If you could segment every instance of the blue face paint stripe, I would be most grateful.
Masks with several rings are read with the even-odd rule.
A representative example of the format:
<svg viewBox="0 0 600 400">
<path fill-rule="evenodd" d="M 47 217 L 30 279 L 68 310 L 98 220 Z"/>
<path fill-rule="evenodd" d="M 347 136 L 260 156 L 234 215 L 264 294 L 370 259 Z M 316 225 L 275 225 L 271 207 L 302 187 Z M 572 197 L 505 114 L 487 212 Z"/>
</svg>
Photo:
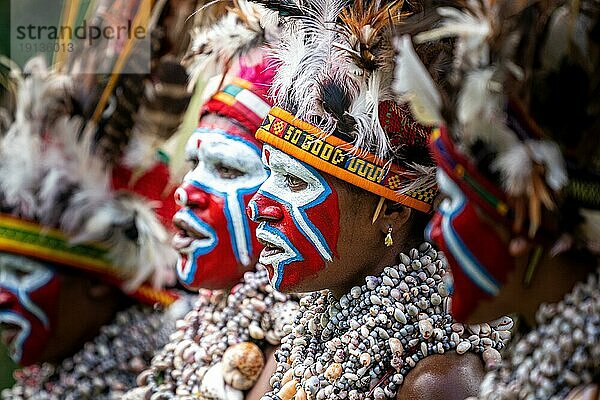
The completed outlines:
<svg viewBox="0 0 600 400">
<path fill-rule="evenodd" d="M 185 276 L 181 276 L 181 274 L 177 271 L 180 278 L 184 283 L 188 285 L 192 283 L 197 270 L 198 269 L 197 258 L 210 252 L 217 246 L 218 242 L 218 238 L 213 228 L 196 216 L 189 208 L 184 208 L 177 213 L 184 213 L 205 229 L 211 233 L 214 240 L 210 245 L 196 248 L 188 258 L 188 263 L 191 265 Z M 181 267 L 185 267 L 184 265 Z"/>
<path fill-rule="evenodd" d="M 299 213 L 303 216 L 306 223 L 313 231 L 330 257 L 334 256 L 320 231 L 310 221 L 307 216 L 304 210 L 305 206 L 301 207 L 298 207 Z M 322 258 L 324 258 L 314 242 L 307 234 L 302 226 L 298 222 L 292 212 L 290 214 L 295 225 L 298 229 L 303 235 L 315 248 Z M 288 202 L 269 192 L 265 191 L 261 189 L 257 192 L 266 197 L 283 204 L 292 209 L 292 205 Z M 315 203 L 312 202 L 308 204 Z"/>
<path fill-rule="evenodd" d="M 192 185 L 210 194 L 224 198 L 224 213 L 225 215 L 231 243 L 234 254 L 238 262 L 242 263 L 241 257 L 239 252 L 237 240 L 233 223 L 233 219 L 229 210 L 230 198 L 231 197 L 228 193 L 219 191 L 202 184 L 196 180 L 191 180 L 187 181 Z M 251 234 L 249 224 L 247 218 L 244 217 L 245 213 L 245 210 L 243 206 L 243 196 L 256 191 L 260 185 L 258 185 L 252 188 L 244 190 L 235 190 L 235 198 L 239 205 L 240 213 L 244 231 L 248 254 L 250 256 L 252 253 Z"/>
<path fill-rule="evenodd" d="M 248 204 L 249 209 L 250 207 L 251 213 L 251 220 L 255 222 L 257 222 L 258 212 L 258 207 L 255 201 L 254 200 L 250 200 Z"/>
<path fill-rule="evenodd" d="M 461 196 L 459 206 L 454 210 L 450 212 L 440 210 L 442 216 L 442 234 L 450 252 L 451 252 L 456 261 L 460 263 L 462 269 L 469 278 L 480 288 L 489 295 L 495 296 L 499 292 L 500 286 L 497 282 L 477 259 L 468 249 L 462 241 L 450 222 L 454 218 L 463 211 L 465 204 L 465 197 Z"/>
<path fill-rule="evenodd" d="M 29 297 L 29 293 L 34 291 L 46 285 L 55 277 L 56 273 L 53 269 L 44 266 L 45 270 L 39 271 L 44 273 L 41 275 L 37 274 L 32 277 L 37 278 L 33 281 L 30 279 L 26 280 L 27 286 L 26 288 L 20 287 L 15 287 L 6 283 L 4 284 L 0 283 L 0 286 L 6 289 L 17 297 L 20 303 L 24 306 L 26 310 L 35 316 L 46 327 L 50 326 L 48 318 L 40 307 L 35 304 Z"/>
<path fill-rule="evenodd" d="M 292 257 L 277 264 L 277 279 L 274 285 L 275 289 L 279 289 L 282 280 L 284 275 L 285 267 L 293 262 L 299 262 L 304 260 L 301 254 L 297 249 L 284 234 L 275 228 L 268 225 L 265 222 L 261 228 L 271 233 L 280 237 L 292 250 L 296 255 L 295 257 Z"/>
<path fill-rule="evenodd" d="M 12 311 L 0 311 L 0 321 L 2 316 L 8 316 L 5 321 L 17 324 L 22 328 L 20 333 L 17 336 L 14 343 L 14 347 L 15 349 L 14 354 L 11 355 L 14 362 L 18 363 L 21 361 L 23 354 L 23 347 L 24 343 L 31 334 L 31 324 L 25 318 L 18 314 Z M 20 324 L 16 323 L 19 321 L 22 323 Z"/>
</svg>

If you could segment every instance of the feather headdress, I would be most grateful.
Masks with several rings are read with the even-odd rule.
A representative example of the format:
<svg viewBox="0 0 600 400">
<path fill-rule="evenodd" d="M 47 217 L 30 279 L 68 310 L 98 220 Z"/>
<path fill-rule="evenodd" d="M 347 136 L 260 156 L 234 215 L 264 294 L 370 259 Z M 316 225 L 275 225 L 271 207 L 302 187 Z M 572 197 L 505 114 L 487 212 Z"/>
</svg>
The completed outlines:
<svg viewBox="0 0 600 400">
<path fill-rule="evenodd" d="M 26 77 L 20 80 L 17 96 L 19 100 L 15 120 L 0 143 L 0 200 L 3 213 L 0 217 L 3 232 L 21 224 L 27 225 L 31 235 L 23 251 L 33 245 L 32 237 L 40 237 L 39 254 L 26 254 L 77 267 L 96 273 L 112 282 L 123 282 L 125 290 L 152 302 L 172 299 L 172 295 L 152 295 L 152 288 L 146 287 L 144 296 L 137 291 L 144 282 L 151 281 L 157 289 L 174 283 L 173 267 L 177 257 L 169 242 L 169 233 L 156 214 L 152 203 L 137 193 L 115 190 L 112 173 L 101 153 L 94 146 L 95 125 L 73 112 L 73 86 L 67 76 L 46 69 L 43 59 L 37 57 L 25 67 Z M 1 251 L 21 251 L 20 247 L 11 245 L 14 236 L 0 236 Z M 105 259 L 86 259 L 83 250 L 87 246 L 99 246 L 97 250 Z M 55 247 L 44 247 L 50 243 L 55 243 Z M 16 217 L 26 222 L 16 222 Z"/>
<path fill-rule="evenodd" d="M 184 59 L 190 76 L 190 86 L 195 85 L 201 77 L 206 80 L 218 74 L 225 74 L 231 70 L 234 74 L 238 69 L 240 60 L 249 65 L 262 63 L 262 54 L 260 50 L 278 37 L 278 27 L 276 15 L 260 5 L 243 0 L 236 0 L 226 13 L 214 23 L 209 25 L 204 24 L 198 25 L 193 29 L 191 47 Z"/>
<path fill-rule="evenodd" d="M 17 103 L 14 121 L 0 142 L 0 224 L 7 237 L 0 233 L 0 249 L 91 272 L 119 286 L 136 298 L 152 303 L 171 303 L 176 296 L 163 288 L 175 284 L 174 265 L 178 256 L 170 245 L 170 234 L 167 227 L 175 207 L 167 162 L 157 147 L 176 130 L 189 99 L 185 69 L 175 60 L 171 40 L 176 40 L 166 27 L 167 14 L 173 16 L 164 2 L 157 2 L 147 26 L 152 35 L 151 71 L 134 70 L 132 74 L 122 74 L 116 69 L 110 75 L 77 73 L 85 70 L 83 63 L 102 62 L 117 57 L 116 65 L 137 64 L 135 44 L 128 58 L 107 50 L 111 46 L 100 46 L 89 51 L 76 52 L 60 73 L 58 64 L 49 70 L 41 58 L 31 60 L 18 80 Z M 110 0 L 94 20 L 100 25 L 109 23 L 111 14 L 119 10 Z"/>
<path fill-rule="evenodd" d="M 421 10 L 420 4 L 401 0 L 389 2 L 382 1 L 305 0 L 297 2 L 295 10 L 286 3 L 281 39 L 272 51 L 277 69 L 272 90 L 277 108 L 256 136 L 273 145 L 272 135 L 279 135 L 271 127 L 281 126 L 278 120 L 298 128 L 302 124 L 307 135 L 306 143 L 293 155 L 359 187 L 424 211 L 431 209 L 427 201 L 433 200 L 435 189 L 431 160 L 426 149 L 428 128 L 416 123 L 407 107 L 396 102 L 391 88 L 394 68 L 393 32 L 408 16 Z M 327 166 L 303 152 L 313 136 L 343 150 L 348 159 L 358 158 L 363 160 L 346 163 L 363 162 L 374 170 L 369 183 L 336 165 Z M 410 200 L 420 197 L 416 193 L 425 193 L 426 202 Z M 276 7 L 272 2 L 266 2 L 267 6 Z"/>
<path fill-rule="evenodd" d="M 600 210 L 600 201 L 592 193 L 599 193 L 600 179 L 598 135 L 600 112 L 599 82 L 598 77 L 600 46 L 597 39 L 600 11 L 596 1 L 563 1 L 523 3 L 470 0 L 456 7 L 442 7 L 437 10 L 442 18 L 438 27 L 414 36 L 415 43 L 453 39 L 455 46 L 450 88 L 439 93 L 423 68 L 417 67 L 410 71 L 397 70 L 397 90 L 403 98 L 408 98 L 422 109 L 424 114 L 440 122 L 443 114 L 457 151 L 469 159 L 475 169 L 483 173 L 490 185 L 499 187 L 510 209 L 502 208 L 493 212 L 499 217 L 509 217 L 514 232 L 534 237 L 539 229 L 570 232 L 576 223 L 590 213 L 576 213 L 577 208 Z M 412 41 L 407 36 L 399 41 L 399 65 L 418 64 L 419 60 L 411 53 Z"/>
</svg>

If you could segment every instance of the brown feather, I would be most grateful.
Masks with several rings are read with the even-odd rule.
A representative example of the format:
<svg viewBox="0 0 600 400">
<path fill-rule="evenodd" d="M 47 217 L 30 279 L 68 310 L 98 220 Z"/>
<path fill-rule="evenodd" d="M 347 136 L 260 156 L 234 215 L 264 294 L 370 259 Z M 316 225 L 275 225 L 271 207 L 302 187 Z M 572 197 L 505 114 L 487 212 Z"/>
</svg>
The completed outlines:
<svg viewBox="0 0 600 400">
<path fill-rule="evenodd" d="M 355 62 L 361 69 L 374 70 L 385 64 L 388 60 L 395 55 L 389 37 L 385 36 L 390 34 L 394 26 L 399 24 L 407 17 L 415 12 L 419 8 L 403 0 L 396 0 L 390 3 L 382 5 L 380 1 L 357 0 L 349 7 L 343 10 L 340 16 L 342 27 L 346 34 L 351 48 L 349 54 L 354 58 Z"/>
</svg>

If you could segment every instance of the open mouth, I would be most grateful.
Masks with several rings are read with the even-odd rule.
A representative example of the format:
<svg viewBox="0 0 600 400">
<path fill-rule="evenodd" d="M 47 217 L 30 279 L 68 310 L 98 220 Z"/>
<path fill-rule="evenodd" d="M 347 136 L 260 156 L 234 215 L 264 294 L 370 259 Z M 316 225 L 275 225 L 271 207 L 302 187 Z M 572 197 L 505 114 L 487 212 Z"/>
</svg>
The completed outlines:
<svg viewBox="0 0 600 400">
<path fill-rule="evenodd" d="M 261 253 L 261 256 L 268 257 L 274 256 L 280 253 L 284 253 L 285 249 L 270 242 L 259 238 L 258 241 L 260 243 L 264 246 L 264 248 Z"/>
<path fill-rule="evenodd" d="M 272 265 L 280 260 L 287 252 L 286 247 L 284 247 L 283 239 L 279 236 L 259 226 L 256 231 L 256 238 L 264 247 L 260 254 L 259 261 L 262 264 L 266 266 Z"/>
<path fill-rule="evenodd" d="M 180 230 L 173 236 L 172 244 L 175 249 L 180 252 L 185 252 L 195 248 L 210 245 L 214 240 L 214 234 L 204 229 L 199 225 L 190 220 L 190 217 L 185 213 L 177 213 L 173 219 L 173 224 Z"/>
</svg>

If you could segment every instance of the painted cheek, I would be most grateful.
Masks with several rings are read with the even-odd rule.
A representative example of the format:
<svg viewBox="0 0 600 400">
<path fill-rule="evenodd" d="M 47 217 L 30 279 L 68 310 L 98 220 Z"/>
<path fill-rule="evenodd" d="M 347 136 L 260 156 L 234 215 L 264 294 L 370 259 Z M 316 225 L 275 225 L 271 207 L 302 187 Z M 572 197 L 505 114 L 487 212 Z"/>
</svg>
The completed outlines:
<svg viewBox="0 0 600 400">
<path fill-rule="evenodd" d="M 21 362 L 22 365 L 28 365 L 39 361 L 38 358 L 40 354 L 45 348 L 56 327 L 59 313 L 60 279 L 56 274 L 46 285 L 31 293 L 30 297 L 32 301 L 40 307 L 46 315 L 48 319 L 48 324 L 43 324 L 35 317 L 36 324 L 32 325 L 31 339 L 26 342 L 23 351 L 23 356 Z"/>
<path fill-rule="evenodd" d="M 285 207 L 284 216 L 279 229 L 284 233 L 301 254 L 303 260 L 291 263 L 284 268 L 279 288 L 283 290 L 290 289 L 311 278 L 324 269 L 327 261 L 317 249 L 314 243 L 298 226 L 291 214 L 289 207 Z M 324 201 L 305 210 L 306 218 L 313 232 L 317 234 L 327 245 L 331 259 L 338 256 L 337 248 L 339 233 L 339 211 L 337 194 L 333 188 L 330 193 Z"/>
<path fill-rule="evenodd" d="M 452 295 L 452 314 L 459 321 L 464 321 L 473 313 L 481 301 L 485 299 L 490 299 L 497 295 L 506 281 L 508 273 L 514 269 L 514 260 L 509 254 L 505 244 L 492 228 L 482 221 L 471 204 L 467 202 L 460 210 L 448 214 L 437 212 L 426 231 L 427 236 L 438 245 L 445 255 L 451 268 L 454 285 L 454 291 Z"/>
<path fill-rule="evenodd" d="M 29 333 L 21 331 L 15 340 L 15 343 L 21 341 L 20 348 L 21 358 L 14 361 L 23 366 L 25 366 L 40 361 L 39 357 L 46 347 L 48 342 L 54 331 L 57 323 L 60 288 L 60 279 L 55 273 L 54 276 L 44 285 L 30 292 L 26 292 L 27 299 L 37 310 L 38 315 L 33 314 L 29 309 L 27 305 L 21 303 L 16 294 L 6 289 L 0 288 L 0 313 L 9 313 L 25 320 L 29 326 Z M 20 339 L 20 334 L 24 334 L 22 341 Z M 44 322 L 38 317 L 43 316 Z"/>
<path fill-rule="evenodd" d="M 262 249 L 254 234 L 257 224 L 251 221 L 247 216 L 243 215 L 244 222 L 248 227 L 248 234 L 246 246 L 250 251 L 251 263 L 247 266 L 242 266 L 234 250 L 233 235 L 233 223 L 225 214 L 225 199 L 221 196 L 204 193 L 205 199 L 204 208 L 191 208 L 192 212 L 201 220 L 207 224 L 215 231 L 217 242 L 213 249 L 203 254 L 194 255 L 180 255 L 181 261 L 194 263 L 193 275 L 191 279 L 180 276 L 183 285 L 194 290 L 201 288 L 216 289 L 221 289 L 230 287 L 239 281 L 246 270 L 254 267 L 253 263 Z M 253 194 L 249 193 L 241 197 L 244 204 L 248 204 Z"/>
<path fill-rule="evenodd" d="M 188 288 L 194 290 L 201 288 L 218 289 L 225 288 L 239 280 L 241 274 L 238 272 L 237 263 L 230 243 L 227 222 L 224 212 L 224 198 L 214 195 L 209 195 L 203 192 L 202 194 L 203 208 L 191 208 L 192 213 L 214 230 L 216 238 L 216 245 L 212 249 L 205 253 L 201 249 L 193 253 L 183 256 L 182 262 L 194 263 L 191 271 L 192 277 L 179 275 L 182 284 Z M 196 194 L 201 191 L 196 190 Z"/>
</svg>

